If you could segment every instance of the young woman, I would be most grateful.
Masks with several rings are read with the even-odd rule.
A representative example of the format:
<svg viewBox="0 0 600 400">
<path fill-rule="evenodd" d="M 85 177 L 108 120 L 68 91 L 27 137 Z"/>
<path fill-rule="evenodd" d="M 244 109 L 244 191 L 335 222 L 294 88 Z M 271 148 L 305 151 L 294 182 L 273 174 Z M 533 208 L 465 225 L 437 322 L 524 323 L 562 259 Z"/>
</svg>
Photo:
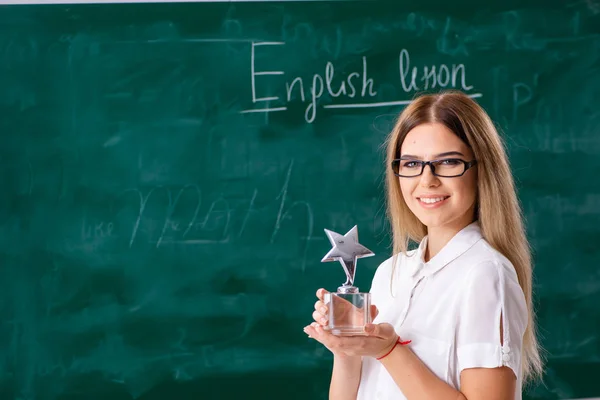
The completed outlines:
<svg viewBox="0 0 600 400">
<path fill-rule="evenodd" d="M 532 271 L 530 251 L 504 146 L 490 118 L 476 102 L 458 91 L 420 96 L 402 112 L 387 141 L 387 206 L 393 232 L 394 255 L 380 265 L 375 274 L 371 289 L 375 318 L 365 329 L 366 336 L 338 337 L 323 329 L 327 322 L 327 306 L 323 301 L 324 289 L 319 289 L 313 315 L 315 322 L 303 329 L 309 336 L 325 345 L 334 355 L 329 398 L 333 400 L 419 399 L 520 400 L 523 382 L 541 374 L 542 367 L 536 338 L 532 305 Z M 408 251 L 408 245 L 411 240 L 420 244 L 417 249 Z"/>
</svg>

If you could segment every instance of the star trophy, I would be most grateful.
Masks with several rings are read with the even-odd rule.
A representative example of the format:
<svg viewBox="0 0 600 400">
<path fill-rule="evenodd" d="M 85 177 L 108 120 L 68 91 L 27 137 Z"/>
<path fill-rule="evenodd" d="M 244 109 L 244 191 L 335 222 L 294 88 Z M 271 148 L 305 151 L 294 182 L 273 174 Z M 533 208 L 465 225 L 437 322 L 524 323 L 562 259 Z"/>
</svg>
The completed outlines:
<svg viewBox="0 0 600 400">
<path fill-rule="evenodd" d="M 327 293 L 324 297 L 324 302 L 328 308 L 328 325 L 323 328 L 338 336 L 346 336 L 365 335 L 364 326 L 371 322 L 370 307 L 371 298 L 369 293 L 360 293 L 358 287 L 353 286 L 356 269 L 357 259 L 375 255 L 371 251 L 358 242 L 357 226 L 356 225 L 343 236 L 335 232 L 325 229 L 326 234 L 333 247 L 323 258 L 322 262 L 337 261 L 341 263 L 347 278 L 346 282 L 334 293 Z"/>
</svg>

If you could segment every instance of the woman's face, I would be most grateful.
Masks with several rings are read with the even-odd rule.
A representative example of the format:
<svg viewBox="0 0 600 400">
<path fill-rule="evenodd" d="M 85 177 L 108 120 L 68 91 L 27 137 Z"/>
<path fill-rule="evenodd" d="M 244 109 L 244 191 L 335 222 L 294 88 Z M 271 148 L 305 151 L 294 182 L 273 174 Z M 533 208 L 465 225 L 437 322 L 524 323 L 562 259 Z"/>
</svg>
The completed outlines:
<svg viewBox="0 0 600 400">
<path fill-rule="evenodd" d="M 477 175 L 476 166 L 469 169 L 460 177 L 438 177 L 433 175 L 431 168 L 428 164 L 420 176 L 412 177 L 399 177 L 400 185 L 403 197 L 409 208 L 422 223 L 429 228 L 451 228 L 458 231 L 473 221 L 477 190 Z M 422 161 L 452 159 L 460 159 L 466 161 L 470 161 L 474 159 L 473 153 L 469 147 L 444 125 L 439 123 L 430 123 L 417 126 L 408 133 L 401 147 L 400 156 Z"/>
</svg>

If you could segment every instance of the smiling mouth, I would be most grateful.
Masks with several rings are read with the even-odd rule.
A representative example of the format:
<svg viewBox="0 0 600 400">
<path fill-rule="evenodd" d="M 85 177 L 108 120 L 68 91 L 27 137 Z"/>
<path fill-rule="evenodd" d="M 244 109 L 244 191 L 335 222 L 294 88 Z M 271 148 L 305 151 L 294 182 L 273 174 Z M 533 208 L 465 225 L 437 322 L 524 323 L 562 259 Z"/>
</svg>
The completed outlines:
<svg viewBox="0 0 600 400">
<path fill-rule="evenodd" d="M 435 204 L 445 200 L 449 198 L 451 196 L 442 196 L 433 198 L 432 197 L 426 198 L 416 198 L 420 201 L 426 204 Z"/>
</svg>

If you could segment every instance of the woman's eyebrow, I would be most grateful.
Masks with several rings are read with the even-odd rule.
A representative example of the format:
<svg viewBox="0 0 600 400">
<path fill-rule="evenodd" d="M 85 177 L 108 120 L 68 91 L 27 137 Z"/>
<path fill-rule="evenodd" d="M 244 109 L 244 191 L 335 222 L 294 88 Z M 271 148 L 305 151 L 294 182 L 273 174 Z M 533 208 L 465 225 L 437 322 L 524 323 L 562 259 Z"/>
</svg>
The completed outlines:
<svg viewBox="0 0 600 400">
<path fill-rule="evenodd" d="M 437 158 L 454 155 L 456 156 L 460 156 L 464 157 L 464 154 L 458 151 L 449 151 L 451 152 L 446 152 L 435 155 L 434 157 Z"/>
<path fill-rule="evenodd" d="M 458 151 L 448 151 L 450 152 L 446 152 L 435 155 L 434 158 L 438 158 L 448 156 L 454 155 L 456 156 L 460 156 L 464 157 L 464 154 Z M 418 156 L 408 154 L 405 154 L 401 155 L 401 158 L 412 159 L 420 159 L 420 157 Z"/>
</svg>

